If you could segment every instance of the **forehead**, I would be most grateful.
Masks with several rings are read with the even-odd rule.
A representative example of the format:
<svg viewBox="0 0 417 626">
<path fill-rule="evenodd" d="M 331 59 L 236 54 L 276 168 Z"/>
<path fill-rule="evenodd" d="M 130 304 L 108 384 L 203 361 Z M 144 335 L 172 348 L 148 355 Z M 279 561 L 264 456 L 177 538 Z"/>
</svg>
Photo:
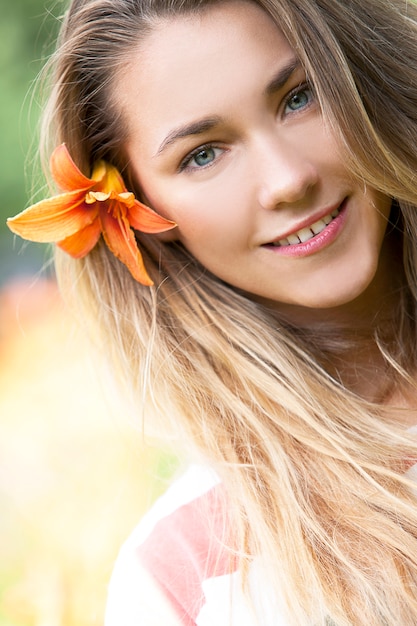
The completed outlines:
<svg viewBox="0 0 417 626">
<path fill-rule="evenodd" d="M 260 7 L 250 2 L 238 0 L 233 0 L 211 6 L 200 13 L 161 19 L 132 53 L 122 78 L 119 99 L 130 130 L 134 132 L 137 125 L 142 124 L 143 133 L 154 135 L 155 142 L 174 126 L 189 122 L 199 116 L 220 115 L 233 94 L 259 88 L 259 83 L 273 76 L 279 66 L 294 57 L 294 53 L 278 27 Z"/>
</svg>

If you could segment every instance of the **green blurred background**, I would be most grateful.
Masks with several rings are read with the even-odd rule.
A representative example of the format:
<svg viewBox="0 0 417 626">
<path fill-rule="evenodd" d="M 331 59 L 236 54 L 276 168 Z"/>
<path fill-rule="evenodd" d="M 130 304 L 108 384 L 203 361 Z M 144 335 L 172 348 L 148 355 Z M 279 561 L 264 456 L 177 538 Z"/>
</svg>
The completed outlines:
<svg viewBox="0 0 417 626">
<path fill-rule="evenodd" d="M 5 224 L 6 218 L 14 215 L 27 206 L 32 195 L 33 168 L 36 161 L 36 150 L 38 122 L 42 104 L 33 95 L 33 85 L 46 57 L 52 48 L 59 23 L 59 18 L 65 7 L 63 2 L 40 0 L 0 0 L 0 192 L 0 284 L 4 284 L 10 277 L 32 274 L 42 266 L 45 260 L 46 248 L 35 244 L 24 243 L 9 232 Z"/>
</svg>

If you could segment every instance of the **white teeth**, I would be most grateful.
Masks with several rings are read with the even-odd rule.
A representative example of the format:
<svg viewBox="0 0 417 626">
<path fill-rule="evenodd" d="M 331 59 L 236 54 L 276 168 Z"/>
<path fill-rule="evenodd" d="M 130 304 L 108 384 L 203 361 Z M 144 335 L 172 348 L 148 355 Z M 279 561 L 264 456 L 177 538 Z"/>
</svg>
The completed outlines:
<svg viewBox="0 0 417 626">
<path fill-rule="evenodd" d="M 336 209 L 328 215 L 322 218 L 313 224 L 308 228 L 304 228 L 299 231 L 290 235 L 286 238 L 274 243 L 274 246 L 282 246 L 295 245 L 300 243 L 304 243 L 323 231 L 328 224 L 339 214 L 339 209 Z"/>
<path fill-rule="evenodd" d="M 325 221 L 323 220 L 319 220 L 310 227 L 314 234 L 319 234 L 326 226 L 327 225 Z"/>
<path fill-rule="evenodd" d="M 307 241 L 313 237 L 314 235 L 313 231 L 308 228 L 304 228 L 299 231 L 298 232 L 297 234 L 302 243 L 306 242 Z"/>
<path fill-rule="evenodd" d="M 292 244 L 296 244 L 300 243 L 300 240 L 297 234 L 292 234 L 287 237 L 289 243 Z"/>
</svg>

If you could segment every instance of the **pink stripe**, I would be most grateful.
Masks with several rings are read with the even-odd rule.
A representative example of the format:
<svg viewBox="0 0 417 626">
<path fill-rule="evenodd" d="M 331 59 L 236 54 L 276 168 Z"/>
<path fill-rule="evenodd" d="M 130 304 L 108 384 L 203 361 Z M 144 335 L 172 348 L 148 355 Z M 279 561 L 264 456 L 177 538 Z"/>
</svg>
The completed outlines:
<svg viewBox="0 0 417 626">
<path fill-rule="evenodd" d="M 196 618 L 205 602 L 202 586 L 202 582 L 209 578 L 231 573 L 237 569 L 237 559 L 226 546 L 232 545 L 230 527 L 227 523 L 224 502 L 224 492 L 219 484 L 202 496 L 183 506 L 157 523 L 149 536 L 137 551 L 140 561 L 159 583 L 178 616 L 186 626 L 194 626 Z"/>
</svg>

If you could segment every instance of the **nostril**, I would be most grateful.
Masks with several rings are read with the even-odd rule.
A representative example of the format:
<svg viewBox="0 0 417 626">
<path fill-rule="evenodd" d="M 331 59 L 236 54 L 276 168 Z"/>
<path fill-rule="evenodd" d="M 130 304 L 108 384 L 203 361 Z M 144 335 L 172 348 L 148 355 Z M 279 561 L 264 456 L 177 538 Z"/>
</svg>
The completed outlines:
<svg viewBox="0 0 417 626">
<path fill-rule="evenodd" d="M 286 171 L 279 172 L 272 175 L 270 180 L 264 181 L 259 193 L 259 201 L 261 206 L 268 210 L 274 210 L 279 208 L 283 205 L 293 204 L 302 201 L 310 194 L 317 183 L 318 177 L 313 167 L 307 166 L 300 171 L 291 171 L 287 166 Z"/>
</svg>

